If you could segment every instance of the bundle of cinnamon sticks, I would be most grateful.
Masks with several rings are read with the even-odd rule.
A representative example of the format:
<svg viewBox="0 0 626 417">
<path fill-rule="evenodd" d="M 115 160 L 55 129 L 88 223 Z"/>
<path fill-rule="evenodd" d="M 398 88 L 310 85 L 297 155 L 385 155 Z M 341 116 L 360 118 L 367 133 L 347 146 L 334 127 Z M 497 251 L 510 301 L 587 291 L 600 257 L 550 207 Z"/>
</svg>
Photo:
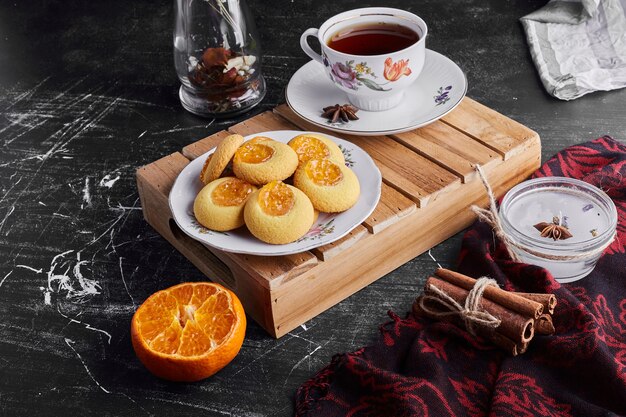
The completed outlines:
<svg viewBox="0 0 626 417">
<path fill-rule="evenodd" d="M 484 337 L 514 356 L 525 352 L 535 333 L 547 335 L 553 334 L 555 330 L 552 321 L 552 316 L 557 302 L 556 297 L 552 294 L 509 292 L 495 286 L 488 286 L 484 290 L 480 303 L 481 309 L 499 320 L 499 324 L 494 327 L 481 326 L 480 323 L 473 326 L 477 334 Z M 443 292 L 462 306 L 477 280 L 459 273 L 445 269 L 438 269 L 433 277 L 429 277 L 424 288 L 424 295 L 419 296 L 413 305 L 414 314 L 432 318 L 438 320 L 451 320 L 463 326 L 464 321 L 460 315 L 442 315 L 438 313 L 448 313 L 446 307 L 427 296 Z"/>
</svg>

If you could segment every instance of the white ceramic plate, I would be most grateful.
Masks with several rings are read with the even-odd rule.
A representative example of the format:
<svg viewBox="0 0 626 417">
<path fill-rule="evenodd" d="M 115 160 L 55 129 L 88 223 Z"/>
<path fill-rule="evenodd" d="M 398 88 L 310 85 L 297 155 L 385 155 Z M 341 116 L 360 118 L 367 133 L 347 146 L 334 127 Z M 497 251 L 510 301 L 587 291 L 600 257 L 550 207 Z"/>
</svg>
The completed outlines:
<svg viewBox="0 0 626 417">
<path fill-rule="evenodd" d="M 359 120 L 332 124 L 326 119 L 321 117 L 321 108 L 332 105 L 348 103 L 347 95 L 333 85 L 321 64 L 314 61 L 307 63 L 294 74 L 286 89 L 286 101 L 292 110 L 304 119 L 316 125 L 336 132 L 366 136 L 380 135 L 404 132 L 429 124 L 444 116 L 455 108 L 465 96 L 467 89 L 467 79 L 462 70 L 451 59 L 431 50 L 426 50 L 425 65 L 417 80 L 408 89 L 403 100 L 398 106 L 386 111 L 378 112 L 358 111 Z"/>
<path fill-rule="evenodd" d="M 366 219 L 374 210 L 380 198 L 382 177 L 380 172 L 369 155 L 359 147 L 345 140 L 329 136 L 343 151 L 347 165 L 353 170 L 359 179 L 361 192 L 358 202 L 347 211 L 336 214 L 321 213 L 311 230 L 301 239 L 292 243 L 281 245 L 267 244 L 257 239 L 244 227 L 228 232 L 216 232 L 205 228 L 197 222 L 193 213 L 193 204 L 196 196 L 203 186 L 199 179 L 199 174 L 208 155 L 214 152 L 214 149 L 190 162 L 177 177 L 169 196 L 169 204 L 175 221 L 183 232 L 204 244 L 224 251 L 255 255 L 276 256 L 297 253 L 328 244 L 341 238 Z M 256 136 L 264 136 L 286 143 L 295 136 L 306 132 L 285 130 L 281 131 L 259 132 L 244 139 L 249 140 Z"/>
</svg>

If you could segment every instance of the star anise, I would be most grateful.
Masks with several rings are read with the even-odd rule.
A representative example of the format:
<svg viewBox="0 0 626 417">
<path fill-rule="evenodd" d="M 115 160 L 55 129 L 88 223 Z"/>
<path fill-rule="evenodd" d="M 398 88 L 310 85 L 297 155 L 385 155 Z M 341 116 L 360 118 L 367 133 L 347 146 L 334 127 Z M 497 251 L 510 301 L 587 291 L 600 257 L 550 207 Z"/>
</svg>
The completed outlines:
<svg viewBox="0 0 626 417">
<path fill-rule="evenodd" d="M 349 104 L 340 105 L 336 104 L 333 106 L 328 106 L 323 108 L 322 117 L 328 118 L 331 123 L 335 123 L 341 120 L 341 122 L 347 122 L 350 120 L 360 120 L 356 115 L 359 109 Z"/>
<path fill-rule="evenodd" d="M 533 226 L 539 231 L 540 231 L 541 237 L 546 237 L 551 238 L 556 241 L 557 240 L 564 240 L 573 237 L 573 236 L 566 226 L 562 225 L 559 217 L 554 215 L 552 222 L 553 223 L 543 222 L 538 223 Z"/>
</svg>

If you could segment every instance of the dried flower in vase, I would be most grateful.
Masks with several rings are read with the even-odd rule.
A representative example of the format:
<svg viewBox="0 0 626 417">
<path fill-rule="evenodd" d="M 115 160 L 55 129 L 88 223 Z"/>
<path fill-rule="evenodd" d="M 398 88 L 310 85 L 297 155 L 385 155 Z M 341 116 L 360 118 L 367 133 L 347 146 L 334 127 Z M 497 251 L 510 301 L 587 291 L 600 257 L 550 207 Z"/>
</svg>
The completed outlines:
<svg viewBox="0 0 626 417">
<path fill-rule="evenodd" d="M 236 100 L 252 90 L 254 93 L 259 87 L 260 82 L 253 77 L 255 70 L 253 66 L 257 58 L 251 55 L 242 55 L 225 48 L 220 47 L 216 48 L 206 48 L 200 60 L 190 60 L 189 79 L 192 84 L 202 89 L 207 99 L 216 103 L 217 107 L 213 110 L 218 112 L 231 110 Z"/>
<path fill-rule="evenodd" d="M 226 117 L 241 113 L 259 103 L 265 95 L 266 87 L 261 72 L 261 50 L 255 25 L 244 0 L 231 1 L 223 0 L 179 0 L 175 2 L 174 49 L 174 61 L 177 73 L 182 85 L 179 92 L 179 97 L 184 108 L 194 114 L 213 117 Z"/>
</svg>

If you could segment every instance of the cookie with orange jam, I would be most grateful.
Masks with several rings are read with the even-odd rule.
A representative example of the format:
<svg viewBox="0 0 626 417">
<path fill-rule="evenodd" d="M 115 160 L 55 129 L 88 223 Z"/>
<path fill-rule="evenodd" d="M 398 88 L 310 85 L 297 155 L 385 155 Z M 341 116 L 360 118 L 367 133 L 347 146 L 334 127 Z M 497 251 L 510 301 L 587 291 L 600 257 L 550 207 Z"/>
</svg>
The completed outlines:
<svg viewBox="0 0 626 417">
<path fill-rule="evenodd" d="M 243 213 L 246 202 L 258 188 L 240 179 L 233 177 L 223 177 L 209 183 L 199 192 L 195 199 L 193 208 L 195 217 L 199 223 L 209 229 L 217 231 L 227 231 L 235 229 L 244 225 L 244 218 Z"/>
<path fill-rule="evenodd" d="M 236 134 L 225 137 L 216 148 L 215 152 L 208 156 L 201 171 L 200 176 L 201 181 L 205 184 L 207 184 L 219 178 L 222 174 L 228 165 L 236 151 L 242 144 L 244 140 L 243 136 Z"/>
<path fill-rule="evenodd" d="M 244 143 L 235 153 L 233 160 L 233 170 L 236 176 L 252 184 L 266 184 L 272 181 L 281 181 L 291 176 L 298 166 L 298 157 L 294 150 L 286 144 L 269 139 L 269 138 L 258 137 Z"/>
<path fill-rule="evenodd" d="M 345 211 L 354 205 L 358 200 L 360 193 L 360 187 L 358 179 L 352 170 L 343 164 L 339 164 L 329 159 L 311 159 L 298 168 L 294 176 L 294 185 L 305 193 L 309 198 L 316 209 L 322 212 L 326 212 L 333 213 Z"/>
<path fill-rule="evenodd" d="M 339 146 L 329 138 L 320 134 L 310 133 L 306 133 L 294 137 L 287 144 L 297 153 L 299 161 L 299 166 L 311 159 L 330 159 L 340 164 L 345 164 L 345 158 Z"/>
<path fill-rule="evenodd" d="M 264 242 L 272 244 L 286 244 L 297 240 L 306 234 L 313 224 L 314 218 L 314 209 L 309 199 L 303 192 L 296 188 L 279 181 L 274 181 L 267 184 L 251 195 L 245 207 L 244 212 L 245 224 L 253 235 Z"/>
</svg>

